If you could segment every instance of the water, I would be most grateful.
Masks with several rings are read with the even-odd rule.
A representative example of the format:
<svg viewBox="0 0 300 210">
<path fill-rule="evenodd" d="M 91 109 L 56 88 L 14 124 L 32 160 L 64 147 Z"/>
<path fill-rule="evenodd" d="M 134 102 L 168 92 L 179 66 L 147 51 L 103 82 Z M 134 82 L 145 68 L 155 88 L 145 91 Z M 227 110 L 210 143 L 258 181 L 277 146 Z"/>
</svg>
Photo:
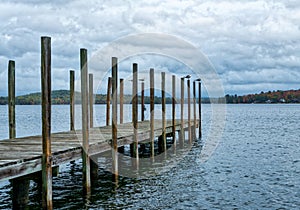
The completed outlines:
<svg viewBox="0 0 300 210">
<path fill-rule="evenodd" d="M 298 209 L 300 205 L 300 122 L 300 105 L 274 104 L 256 105 L 227 105 L 227 111 L 225 128 L 219 145 L 213 154 L 205 163 L 201 163 L 198 159 L 210 128 L 210 105 L 203 105 L 203 140 L 194 142 L 192 148 L 168 170 L 157 175 L 147 178 L 131 178 L 121 177 L 117 187 L 111 180 L 111 174 L 103 169 L 99 169 L 99 178 L 93 185 L 91 197 L 82 196 L 82 178 L 80 161 L 63 166 L 58 177 L 54 178 L 53 185 L 54 192 L 53 197 L 55 209 L 155 209 Z M 37 106 L 17 106 L 17 112 L 25 114 L 17 119 L 17 136 L 24 136 L 40 133 L 39 115 Z M 53 106 L 53 131 L 68 130 L 69 126 L 68 121 L 69 115 L 60 113 L 68 113 L 69 106 Z M 1 182 L 0 187 L 0 209 L 11 209 L 11 187 L 9 182 Z M 31 181 L 29 209 L 40 209 L 40 194 L 35 183 Z M 5 117 L 8 108 L 0 105 L 0 139 L 7 137 L 7 121 Z M 104 106 L 96 106 L 97 119 L 95 123 L 101 125 L 105 115 Z M 173 156 L 176 160 L 181 151 L 177 151 Z M 80 129 L 80 120 L 76 121 L 76 126 Z M 127 116 L 131 115 L 128 107 Z M 158 111 L 157 116 L 161 116 Z"/>
</svg>

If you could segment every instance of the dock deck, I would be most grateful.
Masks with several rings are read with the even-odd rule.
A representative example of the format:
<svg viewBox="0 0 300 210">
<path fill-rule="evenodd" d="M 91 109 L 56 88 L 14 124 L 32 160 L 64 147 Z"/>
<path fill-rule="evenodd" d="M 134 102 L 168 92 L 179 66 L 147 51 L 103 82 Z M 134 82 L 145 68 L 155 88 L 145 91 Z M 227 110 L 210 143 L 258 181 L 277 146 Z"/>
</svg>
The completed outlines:
<svg viewBox="0 0 300 210">
<path fill-rule="evenodd" d="M 16 138 L 14 139 L 0 140 L 0 181 L 16 178 L 36 172 L 41 171 L 42 167 L 42 136 L 29 136 L 31 137 Z M 58 166 L 65 163 L 82 158 L 82 139 L 81 130 L 75 130 L 77 131 L 60 132 L 51 134 L 52 154 L 53 166 Z M 90 156 L 111 150 L 112 132 L 111 126 L 90 128 L 89 133 L 89 154 Z M 133 123 L 125 123 L 123 124 L 118 124 L 118 147 L 119 147 L 133 143 Z M 138 122 L 138 137 L 139 142 L 147 141 L 150 137 L 150 121 Z M 155 120 L 154 135 L 156 138 L 162 134 L 161 120 Z M 166 133 L 172 133 L 172 120 L 166 120 Z M 180 130 L 181 128 L 180 120 L 176 120 L 175 126 L 175 130 Z M 187 128 L 188 124 L 188 120 L 184 120 L 183 128 Z"/>
</svg>

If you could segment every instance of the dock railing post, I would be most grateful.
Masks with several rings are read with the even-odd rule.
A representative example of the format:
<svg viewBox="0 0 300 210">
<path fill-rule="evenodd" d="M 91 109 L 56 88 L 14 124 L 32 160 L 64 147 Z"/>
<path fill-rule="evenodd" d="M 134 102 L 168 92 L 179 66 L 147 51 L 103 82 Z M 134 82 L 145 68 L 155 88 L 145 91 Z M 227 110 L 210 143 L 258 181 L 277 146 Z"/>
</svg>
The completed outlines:
<svg viewBox="0 0 300 210">
<path fill-rule="evenodd" d="M 188 105 L 188 133 L 190 143 L 192 141 L 191 128 L 191 109 L 190 104 L 191 106 L 190 97 L 190 80 L 188 77 L 187 82 L 187 86 L 188 92 L 187 90 L 188 94 L 188 103 L 187 101 Z"/>
<path fill-rule="evenodd" d="M 53 209 L 52 194 L 52 165 L 51 142 L 51 37 L 41 37 L 41 72 L 42 106 L 42 148 L 43 152 L 42 157 L 42 203 L 43 209 Z"/>
<path fill-rule="evenodd" d="M 75 82 L 75 78 L 74 71 L 72 70 L 70 70 L 70 129 L 71 131 L 75 130 L 75 122 L 74 124 L 75 116 L 75 88 L 74 84 Z"/>
<path fill-rule="evenodd" d="M 192 129 L 193 134 L 192 134 L 194 139 L 196 139 L 196 126 L 197 122 L 196 115 L 196 85 L 194 80 L 193 82 L 193 113 L 194 117 L 193 130 Z"/>
<path fill-rule="evenodd" d="M 175 127 L 176 112 L 175 108 L 176 110 L 176 79 L 175 75 L 172 75 L 172 133 L 174 145 L 176 145 L 176 140 L 175 136 L 176 132 Z"/>
<path fill-rule="evenodd" d="M 120 124 L 124 123 L 123 122 L 123 114 L 124 116 L 123 112 L 124 96 L 124 79 L 120 79 Z"/>
<path fill-rule="evenodd" d="M 8 100 L 9 118 L 9 137 L 10 139 L 14 139 L 16 136 L 15 116 L 15 61 L 9 60 L 8 67 Z"/>
<path fill-rule="evenodd" d="M 150 135 L 151 153 L 151 157 L 154 157 L 155 153 L 154 152 L 154 70 L 152 67 L 150 70 Z"/>
<path fill-rule="evenodd" d="M 90 160 L 88 152 L 89 152 L 89 115 L 88 84 L 88 76 L 87 55 L 87 50 L 85 49 L 80 49 L 80 54 L 81 76 L 81 92 L 82 114 L 82 149 L 83 147 L 82 152 L 83 174 L 83 187 L 86 194 L 90 194 L 91 183 L 90 168 Z"/>
<path fill-rule="evenodd" d="M 145 106 L 144 103 L 144 80 L 142 80 L 141 87 L 141 121 L 144 121 L 145 117 L 144 112 L 145 111 L 144 106 Z"/>
<path fill-rule="evenodd" d="M 139 133 L 137 132 L 138 126 L 138 67 L 137 63 L 133 63 L 133 71 L 132 96 L 132 111 L 133 129 L 134 129 L 133 134 L 134 144 L 133 142 L 134 148 L 134 155 L 137 160 L 139 159 L 138 142 L 137 134 Z"/>
<path fill-rule="evenodd" d="M 118 90 L 117 86 L 118 80 L 118 61 L 116 57 L 112 57 L 112 147 L 113 145 L 112 149 L 113 167 L 114 181 L 117 181 L 118 177 L 118 154 L 117 135 L 117 111 L 118 99 L 117 101 L 118 95 Z"/>
<path fill-rule="evenodd" d="M 162 102 L 161 100 L 162 104 L 162 134 L 163 146 L 163 150 L 165 151 L 167 150 L 166 135 L 166 108 L 165 91 L 165 72 L 161 72 L 161 92 Z"/>
<path fill-rule="evenodd" d="M 201 79 L 198 84 L 198 100 L 199 116 L 199 122 L 198 126 L 199 138 L 202 138 L 202 122 L 200 121 L 202 121 L 201 117 L 202 119 L 201 114 L 202 110 L 201 109 L 201 102 L 202 104 L 201 99 Z"/>
<path fill-rule="evenodd" d="M 110 77 L 108 77 L 107 92 L 106 108 L 106 126 L 109 126 L 110 124 L 110 108 L 111 94 L 112 78 Z"/>
<path fill-rule="evenodd" d="M 90 119 L 89 117 L 90 123 L 90 128 L 94 127 L 93 126 L 93 108 L 94 100 L 93 85 L 93 74 L 89 74 L 89 84 L 88 82 L 89 86 L 89 111 Z"/>
<path fill-rule="evenodd" d="M 184 115 L 184 78 L 181 78 L 181 110 L 180 115 L 181 113 L 180 121 L 181 119 L 181 123 L 180 128 L 181 126 L 180 134 L 180 138 L 181 142 L 183 142 L 185 138 L 184 125 L 184 119 L 183 121 Z"/>
</svg>

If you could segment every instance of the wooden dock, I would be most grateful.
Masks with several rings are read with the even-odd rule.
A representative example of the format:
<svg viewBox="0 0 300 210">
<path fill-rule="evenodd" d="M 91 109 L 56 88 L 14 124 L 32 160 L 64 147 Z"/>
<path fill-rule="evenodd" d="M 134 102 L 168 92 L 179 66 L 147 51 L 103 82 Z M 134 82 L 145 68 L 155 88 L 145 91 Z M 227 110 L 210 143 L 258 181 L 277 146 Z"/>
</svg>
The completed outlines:
<svg viewBox="0 0 300 210">
<path fill-rule="evenodd" d="M 74 129 L 75 102 L 74 97 L 74 71 L 70 70 L 70 131 L 55 133 L 51 133 L 51 37 L 41 37 L 41 79 L 42 135 L 19 138 L 16 138 L 15 105 L 15 62 L 11 60 L 8 66 L 8 79 L 9 139 L 0 141 L 0 181 L 10 180 L 12 184 L 13 209 L 22 209 L 27 206 L 28 198 L 29 180 L 33 177 L 38 178 L 42 188 L 42 209 L 53 209 L 52 194 L 52 180 L 53 172 L 61 165 L 78 159 L 82 159 L 83 191 L 88 196 L 91 191 L 91 178 L 98 169 L 98 165 L 91 160 L 94 156 L 107 151 L 112 151 L 112 173 L 116 182 L 118 178 L 118 152 L 124 145 L 130 145 L 131 156 L 139 162 L 139 144 L 149 142 L 150 146 L 151 158 L 155 157 L 155 142 L 159 147 L 163 151 L 167 151 L 167 143 L 166 136 L 172 136 L 174 144 L 176 144 L 176 132 L 179 132 L 179 140 L 183 143 L 185 136 L 187 130 L 189 142 L 196 138 L 196 127 L 199 127 L 199 137 L 201 137 L 201 78 L 193 80 L 193 120 L 191 114 L 190 75 L 177 77 L 181 82 L 180 119 L 175 119 L 176 90 L 176 75 L 169 75 L 164 72 L 160 72 L 161 82 L 160 88 L 161 92 L 161 106 L 162 114 L 160 119 L 156 119 L 154 114 L 155 108 L 155 84 L 154 69 L 150 68 L 149 72 L 150 88 L 150 121 L 144 121 L 144 84 L 145 78 L 138 78 L 138 64 L 133 62 L 132 83 L 132 115 L 130 123 L 123 123 L 123 114 L 124 78 L 118 78 L 118 61 L 117 57 L 112 57 L 111 75 L 108 79 L 106 111 L 106 126 L 100 127 L 93 127 L 93 104 L 94 100 L 93 85 L 93 74 L 88 74 L 87 49 L 80 48 L 80 62 L 82 127 L 79 131 Z M 166 111 L 165 86 L 168 75 L 172 80 L 172 119 L 166 119 Z M 188 117 L 184 120 L 184 79 L 187 79 L 187 99 Z M 198 120 L 196 113 L 196 81 L 199 81 L 198 99 L 199 111 Z M 138 110 L 138 81 L 141 81 L 141 108 Z M 120 113 L 118 113 L 118 98 L 120 102 Z M 139 123 L 138 119 L 139 111 L 142 118 Z M 159 141 L 154 142 L 157 137 Z"/>
<path fill-rule="evenodd" d="M 42 170 L 42 136 L 31 136 L 21 138 L 2 140 L 0 142 L 0 181 L 11 179 L 31 174 Z M 71 131 L 67 132 L 52 133 L 51 137 L 52 143 L 52 155 L 53 167 L 56 166 L 67 163 L 73 160 L 81 159 L 82 155 L 82 147 L 81 143 L 82 135 L 81 131 Z M 89 156 L 95 155 L 112 149 L 112 137 L 111 126 L 102 126 L 104 127 L 91 128 L 89 132 Z M 118 147 L 132 144 L 134 139 L 133 132 L 133 123 L 118 124 Z M 149 141 L 150 137 L 150 121 L 144 121 L 142 122 L 138 122 L 138 137 L 139 142 Z M 162 135 L 161 120 L 155 120 L 154 127 L 155 136 L 158 137 Z M 172 120 L 166 120 L 166 133 L 172 133 Z M 180 120 L 176 120 L 175 125 L 175 130 L 180 131 L 181 127 Z M 187 129 L 188 123 L 186 119 L 183 126 Z"/>
</svg>

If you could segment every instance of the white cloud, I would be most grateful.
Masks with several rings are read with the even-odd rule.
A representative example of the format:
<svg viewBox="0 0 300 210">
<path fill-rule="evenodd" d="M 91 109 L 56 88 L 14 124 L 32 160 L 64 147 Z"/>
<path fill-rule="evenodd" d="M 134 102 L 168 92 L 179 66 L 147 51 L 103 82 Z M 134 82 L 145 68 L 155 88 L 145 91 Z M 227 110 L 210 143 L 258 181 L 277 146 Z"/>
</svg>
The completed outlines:
<svg viewBox="0 0 300 210">
<path fill-rule="evenodd" d="M 15 59 L 18 73 L 18 85 L 21 91 L 34 91 L 39 89 L 40 41 L 40 36 L 47 35 L 52 37 L 53 67 L 56 81 L 52 88 L 68 88 L 68 70 L 74 68 L 78 73 L 79 63 L 79 48 L 87 48 L 90 56 L 97 50 L 105 46 L 112 41 L 130 34 L 145 32 L 155 32 L 171 34 L 188 41 L 207 55 L 220 75 L 225 87 L 225 91 L 229 93 L 248 93 L 257 90 L 261 87 L 268 87 L 274 89 L 287 88 L 285 89 L 295 88 L 294 79 L 299 81 L 300 53 L 300 3 L 296 0 L 277 1 L 265 0 L 253 0 L 243 1 L 223 0 L 201 1 L 157 1 L 159 0 L 134 2 L 128 1 L 85 1 L 81 0 L 71 1 L 58 0 L 54 1 L 30 0 L 25 1 L 17 0 L 5 0 L 0 2 L 0 76 L 0 95 L 5 95 L 7 91 L 6 85 L 7 81 L 7 63 L 9 59 Z M 164 63 L 164 59 L 155 59 L 155 66 L 159 68 L 169 64 L 166 68 L 175 68 L 169 63 Z M 160 43 L 154 43 L 150 41 L 142 44 L 159 46 Z M 150 65 L 149 61 L 138 59 L 145 66 Z M 284 83 L 277 83 L 280 79 Z M 137 39 L 135 44 L 140 44 Z M 238 85 L 234 80 L 239 80 Z M 254 86 L 253 81 L 257 81 Z"/>
</svg>

